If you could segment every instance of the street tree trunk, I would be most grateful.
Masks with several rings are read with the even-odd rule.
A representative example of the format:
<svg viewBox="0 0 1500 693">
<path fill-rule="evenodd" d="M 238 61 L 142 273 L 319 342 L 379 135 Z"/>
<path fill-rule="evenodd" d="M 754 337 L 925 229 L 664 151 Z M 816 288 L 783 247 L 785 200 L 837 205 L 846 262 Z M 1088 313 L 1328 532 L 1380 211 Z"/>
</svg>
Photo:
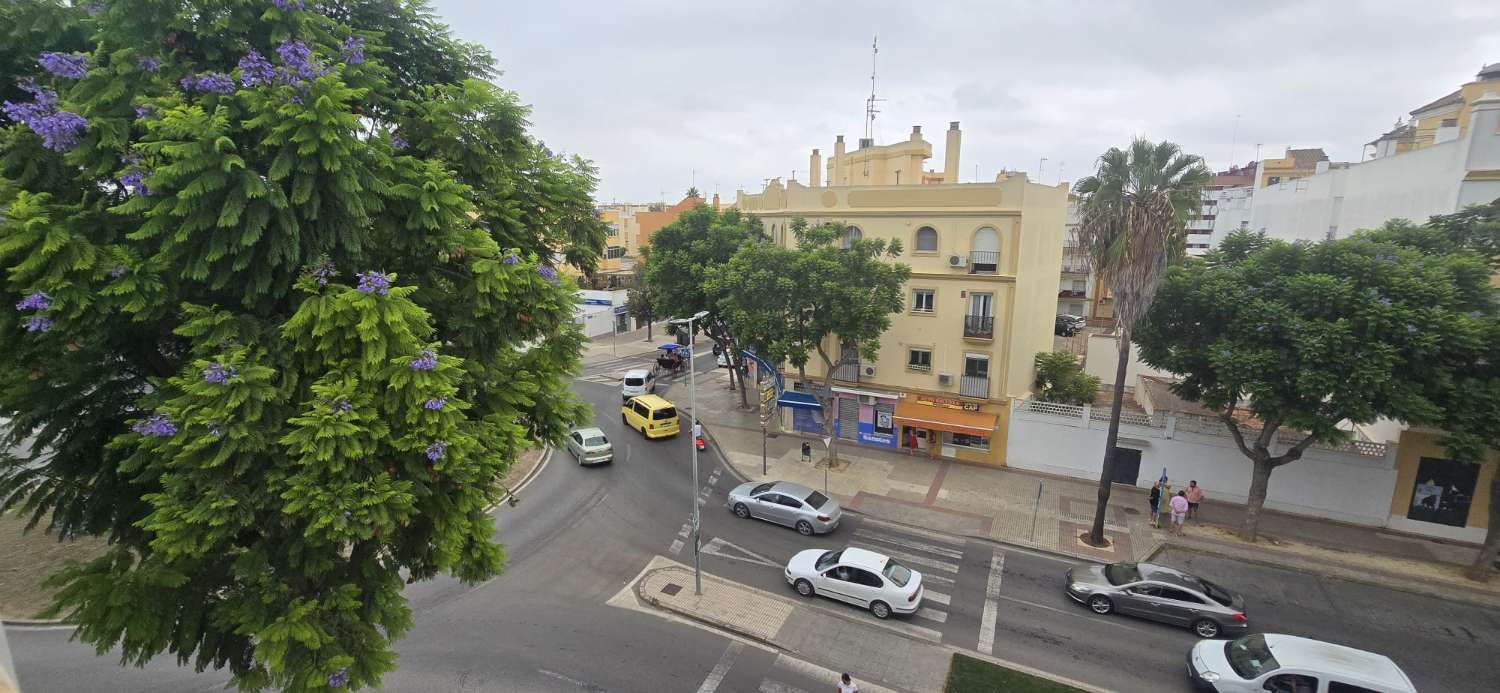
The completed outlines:
<svg viewBox="0 0 1500 693">
<path fill-rule="evenodd" d="M 1249 542 L 1256 542 L 1258 535 L 1258 522 L 1267 494 L 1270 475 L 1276 466 L 1272 460 L 1262 455 L 1252 459 L 1252 478 L 1247 501 L 1246 512 L 1241 532 L 1241 538 Z"/>
<path fill-rule="evenodd" d="M 1488 529 L 1484 543 L 1474 563 L 1466 571 L 1466 575 L 1471 579 L 1479 581 L 1488 581 L 1494 570 L 1496 560 L 1500 553 L 1500 473 L 1496 473 L 1491 480 Z"/>
<path fill-rule="evenodd" d="M 820 343 L 815 349 L 823 362 L 825 373 L 823 380 L 823 393 L 814 394 L 815 399 L 822 405 L 824 426 L 829 439 L 827 446 L 828 456 L 828 463 L 831 467 L 837 460 L 837 452 L 839 437 L 836 425 L 838 418 L 836 399 L 832 397 L 832 385 L 835 367 L 833 362 Z"/>
<path fill-rule="evenodd" d="M 654 316 L 648 312 L 646 319 L 647 324 L 648 336 L 647 341 L 649 342 L 654 341 L 652 335 L 653 320 Z"/>
<path fill-rule="evenodd" d="M 1112 490 L 1113 467 L 1123 401 L 1125 381 L 1130 353 L 1130 341 L 1125 331 L 1121 329 L 1119 337 L 1120 343 L 1109 425 L 1098 490 L 1095 515 L 1089 538 L 1091 544 L 1097 546 L 1105 546 L 1104 526 L 1106 513 Z"/>
</svg>

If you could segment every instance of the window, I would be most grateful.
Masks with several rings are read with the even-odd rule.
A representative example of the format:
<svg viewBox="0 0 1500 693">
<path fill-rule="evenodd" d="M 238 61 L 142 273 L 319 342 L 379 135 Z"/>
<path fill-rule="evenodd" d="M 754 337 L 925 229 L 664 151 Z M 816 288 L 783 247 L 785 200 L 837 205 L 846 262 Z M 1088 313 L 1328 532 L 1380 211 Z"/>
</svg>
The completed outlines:
<svg viewBox="0 0 1500 693">
<path fill-rule="evenodd" d="M 1075 279 L 1071 281 L 1072 291 L 1080 295 L 1086 292 L 1086 280 Z"/>
<path fill-rule="evenodd" d="M 1162 598 L 1184 603 L 1195 604 L 1204 604 L 1203 600 L 1192 594 L 1184 590 L 1170 587 L 1162 587 L 1160 595 Z"/>
<path fill-rule="evenodd" d="M 970 377 L 987 378 L 988 374 L 988 369 L 989 357 L 980 355 L 966 354 L 963 374 Z"/>
<path fill-rule="evenodd" d="M 616 259 L 622 257 L 626 254 L 626 248 L 615 246 L 608 246 L 606 249 L 606 259 Z"/>
<path fill-rule="evenodd" d="M 1328 693 L 1378 693 L 1377 691 L 1360 686 L 1336 681 L 1329 681 Z"/>
<path fill-rule="evenodd" d="M 933 228 L 924 226 L 918 229 L 916 233 L 914 248 L 916 252 L 937 252 L 938 248 L 938 234 Z"/>
<path fill-rule="evenodd" d="M 650 418 L 650 413 L 649 409 L 639 402 L 635 402 L 633 405 L 633 409 L 635 413 L 643 418 Z"/>
<path fill-rule="evenodd" d="M 794 509 L 800 509 L 802 505 L 801 501 L 785 495 L 781 495 L 779 498 L 778 503 L 783 506 Z"/>
<path fill-rule="evenodd" d="M 779 504 L 782 497 L 779 493 L 767 493 L 756 497 L 755 500 L 769 504 Z"/>
<path fill-rule="evenodd" d="M 595 436 L 587 439 L 583 444 L 590 447 L 596 447 L 605 445 L 609 442 L 603 437 Z"/>
<path fill-rule="evenodd" d="M 858 227 L 850 225 L 846 228 L 841 236 L 841 243 L 843 248 L 850 248 L 853 242 L 862 239 L 862 232 Z"/>
<path fill-rule="evenodd" d="M 1281 181 L 1281 176 L 1267 176 L 1267 185 L 1278 185 Z"/>
<path fill-rule="evenodd" d="M 1264 673 L 1276 670 L 1280 666 L 1270 650 L 1261 634 L 1251 634 L 1225 644 L 1225 655 L 1231 666 L 1238 675 L 1246 679 L 1254 679 Z"/>
<path fill-rule="evenodd" d="M 1448 118 L 1442 120 L 1439 127 L 1458 127 L 1458 118 Z"/>
<path fill-rule="evenodd" d="M 935 291 L 931 289 L 914 289 L 912 292 L 912 302 L 911 311 L 929 313 L 934 311 L 935 295 Z"/>
<path fill-rule="evenodd" d="M 806 503 L 811 507 L 815 509 L 821 508 L 827 503 L 829 499 L 821 493 L 814 491 L 806 498 Z"/>
<path fill-rule="evenodd" d="M 931 350 L 927 348 L 914 347 L 908 349 L 908 368 L 913 370 L 930 371 L 932 367 L 932 355 Z"/>
<path fill-rule="evenodd" d="M 835 564 L 841 558 L 842 550 L 836 551 L 829 551 L 824 554 L 816 561 L 815 568 L 820 571 L 825 570 Z"/>
<path fill-rule="evenodd" d="M 1113 563 L 1105 566 L 1105 576 L 1109 583 L 1116 586 L 1133 582 L 1140 580 L 1141 576 L 1136 563 Z"/>
<path fill-rule="evenodd" d="M 1134 594 L 1142 596 L 1157 597 L 1161 596 L 1161 588 L 1155 585 L 1147 584 L 1129 588 L 1128 591 Z"/>
<path fill-rule="evenodd" d="M 766 482 L 755 487 L 750 491 L 750 495 L 754 497 L 767 491 L 774 486 L 775 482 Z"/>
<path fill-rule="evenodd" d="M 898 587 L 903 587 L 907 585 L 911 576 L 911 571 L 905 566 L 890 558 L 882 573 Z"/>
<path fill-rule="evenodd" d="M 1318 693 L 1318 680 L 1312 676 L 1297 674 L 1281 674 L 1273 677 L 1266 682 L 1264 689 L 1276 693 Z"/>
<path fill-rule="evenodd" d="M 671 407 L 665 407 L 655 411 L 652 417 L 655 420 L 662 420 L 674 418 L 676 414 L 675 408 Z"/>
<path fill-rule="evenodd" d="M 582 444 L 583 440 L 580 433 L 574 432 L 571 436 L 576 443 Z"/>
<path fill-rule="evenodd" d="M 953 446 L 964 447 L 980 450 L 989 450 L 989 437 L 960 433 L 947 434 L 951 436 L 950 441 Z"/>
</svg>

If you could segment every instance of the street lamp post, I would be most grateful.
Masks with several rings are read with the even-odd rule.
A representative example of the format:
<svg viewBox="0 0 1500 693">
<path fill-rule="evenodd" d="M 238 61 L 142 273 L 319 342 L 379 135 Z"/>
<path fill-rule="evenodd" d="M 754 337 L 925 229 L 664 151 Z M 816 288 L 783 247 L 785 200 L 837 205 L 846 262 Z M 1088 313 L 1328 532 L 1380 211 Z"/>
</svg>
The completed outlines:
<svg viewBox="0 0 1500 693">
<path fill-rule="evenodd" d="M 692 474 L 691 501 L 691 520 L 695 582 L 695 595 L 701 595 L 700 528 L 698 465 L 698 446 L 695 438 L 691 443 Z M 690 406 L 692 412 L 692 431 L 695 436 L 698 428 L 695 379 L 696 365 L 692 347 L 694 323 L 708 315 L 708 311 L 700 311 L 691 317 L 671 320 L 672 325 L 687 325 L 689 338 L 689 356 Z"/>
</svg>

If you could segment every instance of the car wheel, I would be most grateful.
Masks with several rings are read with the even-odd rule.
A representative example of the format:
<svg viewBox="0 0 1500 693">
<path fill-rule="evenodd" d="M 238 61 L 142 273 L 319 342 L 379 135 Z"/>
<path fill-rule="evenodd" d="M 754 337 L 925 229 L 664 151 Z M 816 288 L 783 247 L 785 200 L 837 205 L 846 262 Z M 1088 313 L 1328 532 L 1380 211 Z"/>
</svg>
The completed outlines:
<svg viewBox="0 0 1500 693">
<path fill-rule="evenodd" d="M 742 503 L 736 503 L 733 509 L 735 515 L 742 519 L 747 519 L 751 516 L 747 506 Z"/>
<path fill-rule="evenodd" d="M 1097 614 L 1104 615 L 1111 613 L 1113 610 L 1113 603 L 1109 598 L 1102 595 L 1094 595 L 1089 599 L 1088 604 L 1090 609 Z"/>
<path fill-rule="evenodd" d="M 640 429 L 641 434 L 649 439 L 649 435 L 647 433 L 647 429 L 644 425 Z"/>
<path fill-rule="evenodd" d="M 802 536 L 812 536 L 814 533 L 814 527 L 808 522 L 804 520 L 802 521 L 798 521 L 795 528 Z"/>
<path fill-rule="evenodd" d="M 798 579 L 794 586 L 798 594 L 804 597 L 810 597 L 814 596 L 814 589 L 811 583 L 805 579 Z"/>
<path fill-rule="evenodd" d="M 1199 636 L 1206 639 L 1216 638 L 1220 634 L 1221 629 L 1218 623 L 1210 619 L 1201 619 L 1193 624 L 1193 630 Z"/>
<path fill-rule="evenodd" d="M 889 617 L 891 613 L 891 609 L 885 602 L 879 601 L 875 601 L 870 604 L 870 611 L 879 619 L 885 619 Z"/>
<path fill-rule="evenodd" d="M 621 420 L 622 424 L 624 424 L 628 426 L 628 420 L 625 414 L 623 412 L 621 415 Z"/>
</svg>

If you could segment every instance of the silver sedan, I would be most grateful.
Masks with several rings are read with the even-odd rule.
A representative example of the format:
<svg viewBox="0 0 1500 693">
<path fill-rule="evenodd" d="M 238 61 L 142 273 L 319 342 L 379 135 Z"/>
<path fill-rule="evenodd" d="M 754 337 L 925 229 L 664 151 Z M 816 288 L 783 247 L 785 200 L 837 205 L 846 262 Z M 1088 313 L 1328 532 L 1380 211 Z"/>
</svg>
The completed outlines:
<svg viewBox="0 0 1500 693">
<path fill-rule="evenodd" d="M 756 518 L 792 527 L 805 536 L 831 532 L 838 526 L 843 512 L 837 502 L 821 493 L 802 485 L 783 481 L 761 483 L 749 482 L 739 485 L 729 492 L 726 506 L 741 518 Z"/>
<path fill-rule="evenodd" d="M 612 462 L 613 458 L 612 446 L 602 430 L 596 427 L 589 427 L 572 430 L 566 440 L 566 446 L 569 452 L 577 461 L 579 465 L 591 465 Z"/>
<path fill-rule="evenodd" d="M 1070 598 L 1085 604 L 1095 613 L 1103 615 L 1115 612 L 1191 628 L 1201 638 L 1216 638 L 1226 630 L 1243 631 L 1248 627 L 1243 598 L 1207 580 L 1167 567 L 1153 564 L 1120 562 L 1103 565 L 1081 564 L 1069 569 L 1066 575 L 1065 591 Z"/>
</svg>

